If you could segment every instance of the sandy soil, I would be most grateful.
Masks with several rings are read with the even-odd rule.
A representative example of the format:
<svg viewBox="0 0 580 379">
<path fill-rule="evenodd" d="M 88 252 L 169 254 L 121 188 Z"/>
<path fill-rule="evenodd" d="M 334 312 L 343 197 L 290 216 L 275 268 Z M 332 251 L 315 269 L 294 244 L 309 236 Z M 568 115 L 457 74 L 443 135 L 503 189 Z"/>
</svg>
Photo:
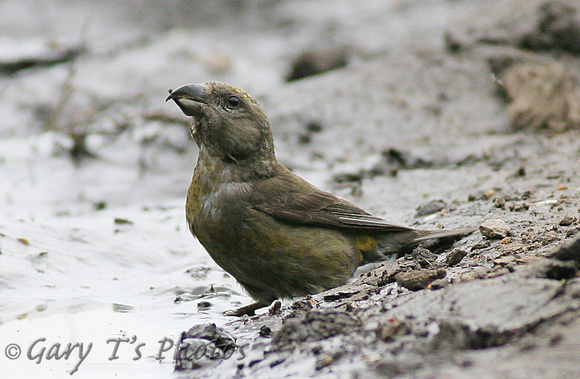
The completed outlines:
<svg viewBox="0 0 580 379">
<path fill-rule="evenodd" d="M 387 377 L 578 377 L 580 373 L 580 282 L 578 278 L 580 214 L 580 45 L 580 9 L 574 1 L 545 3 L 537 0 L 449 1 L 217 1 L 129 2 L 97 1 L 28 0 L 1 2 L 0 75 L 0 360 L 5 375 L 104 377 Z M 351 284 L 321 294 L 285 302 L 280 310 L 240 319 L 226 318 L 221 312 L 252 301 L 229 275 L 216 266 L 185 228 L 183 202 L 197 152 L 176 106 L 163 102 L 169 87 L 208 80 L 226 81 L 246 89 L 259 100 L 271 120 L 280 160 L 307 180 L 393 222 L 425 228 L 477 227 L 481 230 L 451 245 L 427 246 L 379 267 L 366 267 Z M 331 71 L 290 82 L 285 81 L 300 56 L 316 61 L 314 67 L 341 66 Z"/>
</svg>

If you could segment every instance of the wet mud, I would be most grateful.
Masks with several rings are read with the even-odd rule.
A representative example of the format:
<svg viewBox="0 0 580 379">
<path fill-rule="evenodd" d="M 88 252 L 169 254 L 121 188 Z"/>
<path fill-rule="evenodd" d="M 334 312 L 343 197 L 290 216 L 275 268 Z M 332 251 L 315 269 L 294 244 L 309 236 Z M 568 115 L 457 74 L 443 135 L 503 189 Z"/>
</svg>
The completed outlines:
<svg viewBox="0 0 580 379">
<path fill-rule="evenodd" d="M 160 10 L 153 0 L 136 3 L 46 1 L 37 12 L 37 0 L 0 4 L 5 38 L 0 41 L 0 115 L 0 294 L 0 339 L 24 347 L 43 335 L 65 344 L 83 339 L 94 342 L 94 352 L 76 369 L 87 378 L 114 373 L 121 377 L 244 377 L 434 378 L 580 377 L 580 139 L 580 63 L 578 44 L 580 9 L 575 1 L 470 1 L 328 2 L 308 1 L 173 2 Z M 252 302 L 231 277 L 220 269 L 189 234 L 184 219 L 183 203 L 197 153 L 184 118 L 173 104 L 163 102 L 170 87 L 209 80 L 229 82 L 248 90 L 262 105 L 272 124 L 278 160 L 309 181 L 395 223 L 428 229 L 475 228 L 474 234 L 420 247 L 378 265 L 361 268 L 351 283 L 322 293 L 283 302 L 252 317 L 228 318 L 222 312 Z M 0 357 L 8 374 L 63 377 L 76 367 L 69 361 L 33 361 Z M 128 338 L 115 360 L 107 338 Z M 135 360 L 137 341 L 146 342 Z"/>
</svg>

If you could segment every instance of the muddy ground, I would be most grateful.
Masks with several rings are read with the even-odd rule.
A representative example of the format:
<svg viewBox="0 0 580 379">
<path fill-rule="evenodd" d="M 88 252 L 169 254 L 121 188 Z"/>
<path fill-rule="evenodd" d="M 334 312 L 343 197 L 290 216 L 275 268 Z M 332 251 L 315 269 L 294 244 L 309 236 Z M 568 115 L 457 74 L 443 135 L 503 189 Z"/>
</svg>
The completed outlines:
<svg viewBox="0 0 580 379">
<path fill-rule="evenodd" d="M 2 369 L 9 375 L 120 377 L 525 377 L 580 377 L 580 175 L 580 6 L 574 1 L 487 0 L 437 1 L 269 1 L 165 2 L 163 8 L 155 1 L 27 1 L 0 3 L 2 38 L 0 42 L 0 339 Z M 393 222 L 423 228 L 477 227 L 478 231 L 459 240 L 418 248 L 409 254 L 360 271 L 351 284 L 323 293 L 283 303 L 281 308 L 238 319 L 223 316 L 223 311 L 251 302 L 232 278 L 215 265 L 185 228 L 183 202 L 197 152 L 188 135 L 184 117 L 173 103 L 163 103 L 169 87 L 215 79 L 241 86 L 257 98 L 271 119 L 279 160 L 307 180 Z M 70 343 L 93 344 L 86 358 L 48 355 L 50 347 Z M 175 347 L 180 338 L 194 347 L 180 352 Z"/>
</svg>

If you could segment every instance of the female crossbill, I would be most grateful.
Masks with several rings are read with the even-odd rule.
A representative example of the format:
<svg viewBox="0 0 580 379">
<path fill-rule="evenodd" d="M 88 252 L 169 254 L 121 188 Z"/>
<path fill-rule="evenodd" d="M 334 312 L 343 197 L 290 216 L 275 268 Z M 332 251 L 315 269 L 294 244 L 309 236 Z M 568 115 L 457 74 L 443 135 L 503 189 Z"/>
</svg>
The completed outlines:
<svg viewBox="0 0 580 379">
<path fill-rule="evenodd" d="M 171 91 L 167 100 L 173 99 L 186 116 L 191 116 L 190 131 L 199 148 L 199 155 L 187 196 L 186 217 L 192 234 L 197 237 L 216 263 L 233 276 L 257 302 L 231 313 L 236 315 L 251 313 L 279 298 L 289 298 L 315 293 L 344 284 L 349 280 L 360 265 L 383 259 L 394 253 L 428 239 L 467 234 L 471 229 L 444 231 L 420 230 L 391 224 L 366 212 L 350 202 L 315 187 L 291 172 L 276 159 L 270 123 L 258 103 L 244 91 L 236 87 L 221 82 L 208 82 L 204 84 L 185 85 Z"/>
</svg>

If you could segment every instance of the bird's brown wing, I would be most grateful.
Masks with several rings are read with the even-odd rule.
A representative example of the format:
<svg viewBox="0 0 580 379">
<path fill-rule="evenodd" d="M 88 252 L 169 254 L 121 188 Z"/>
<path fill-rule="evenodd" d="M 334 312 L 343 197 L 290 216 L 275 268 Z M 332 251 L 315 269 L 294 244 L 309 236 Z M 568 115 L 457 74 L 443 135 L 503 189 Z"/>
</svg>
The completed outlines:
<svg viewBox="0 0 580 379">
<path fill-rule="evenodd" d="M 297 177 L 290 178 L 276 178 L 260 181 L 254 184 L 250 202 L 254 208 L 271 216 L 280 221 L 296 224 L 321 226 L 355 230 L 361 230 L 380 232 L 400 232 L 412 230 L 411 228 L 391 224 L 382 219 L 372 215 L 346 200 L 329 193 L 320 190 Z"/>
</svg>

